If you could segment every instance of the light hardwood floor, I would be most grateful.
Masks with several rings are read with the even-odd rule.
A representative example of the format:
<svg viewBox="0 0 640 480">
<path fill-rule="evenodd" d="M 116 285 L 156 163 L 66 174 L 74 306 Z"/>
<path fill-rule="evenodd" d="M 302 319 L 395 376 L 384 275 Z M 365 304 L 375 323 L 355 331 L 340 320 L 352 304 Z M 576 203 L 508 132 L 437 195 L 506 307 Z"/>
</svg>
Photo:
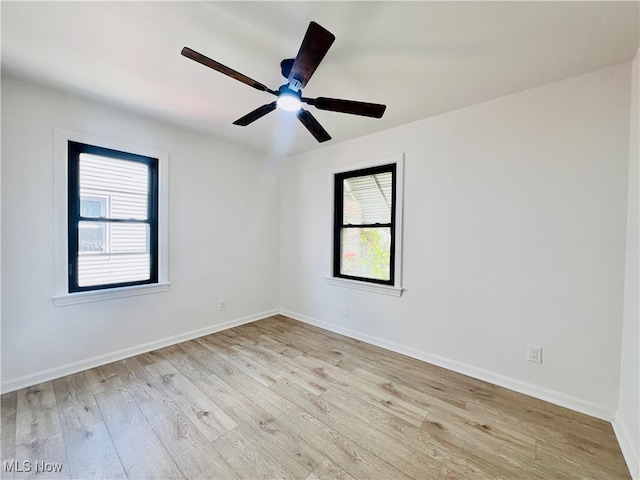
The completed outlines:
<svg viewBox="0 0 640 480">
<path fill-rule="evenodd" d="M 2 400 L 2 478 L 191 478 L 251 479 L 266 478 L 325 479 L 566 478 L 620 479 L 630 477 L 609 423 L 280 316 L 274 317 L 3 395 Z M 7 464 L 29 472 L 5 472 Z M 63 464 L 60 473 L 41 471 L 55 469 L 55 463 Z"/>
</svg>

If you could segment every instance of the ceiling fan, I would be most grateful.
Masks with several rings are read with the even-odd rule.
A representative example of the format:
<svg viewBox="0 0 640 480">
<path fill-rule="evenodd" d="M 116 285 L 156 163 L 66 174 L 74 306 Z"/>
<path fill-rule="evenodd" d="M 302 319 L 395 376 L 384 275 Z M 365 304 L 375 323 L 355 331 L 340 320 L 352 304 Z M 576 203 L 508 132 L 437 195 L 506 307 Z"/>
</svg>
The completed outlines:
<svg viewBox="0 0 640 480">
<path fill-rule="evenodd" d="M 320 142 L 331 140 L 330 136 L 310 112 L 302 108 L 302 103 L 314 106 L 318 109 L 377 118 L 382 118 L 386 105 L 323 97 L 307 98 L 302 96 L 302 91 L 335 40 L 335 36 L 317 23 L 312 21 L 309 25 L 297 55 L 295 59 L 284 59 L 281 63 L 281 73 L 288 81 L 276 91 L 234 70 L 187 47 L 182 48 L 182 55 L 261 91 L 269 93 L 278 97 L 276 101 L 262 106 L 233 122 L 235 125 L 246 126 L 278 108 L 297 113 L 297 117 L 315 138 Z"/>
</svg>

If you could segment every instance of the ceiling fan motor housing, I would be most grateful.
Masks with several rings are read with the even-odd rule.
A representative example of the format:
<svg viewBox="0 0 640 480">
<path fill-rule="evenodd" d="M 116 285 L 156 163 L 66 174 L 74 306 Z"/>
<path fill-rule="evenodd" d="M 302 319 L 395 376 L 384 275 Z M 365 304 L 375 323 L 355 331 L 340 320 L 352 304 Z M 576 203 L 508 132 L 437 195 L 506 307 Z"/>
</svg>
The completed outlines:
<svg viewBox="0 0 640 480">
<path fill-rule="evenodd" d="M 278 95 L 279 97 L 283 95 L 288 95 L 298 97 L 296 98 L 301 99 L 301 90 L 298 88 L 297 90 L 293 88 L 292 89 L 290 84 L 286 84 L 281 86 L 278 90 Z"/>
</svg>

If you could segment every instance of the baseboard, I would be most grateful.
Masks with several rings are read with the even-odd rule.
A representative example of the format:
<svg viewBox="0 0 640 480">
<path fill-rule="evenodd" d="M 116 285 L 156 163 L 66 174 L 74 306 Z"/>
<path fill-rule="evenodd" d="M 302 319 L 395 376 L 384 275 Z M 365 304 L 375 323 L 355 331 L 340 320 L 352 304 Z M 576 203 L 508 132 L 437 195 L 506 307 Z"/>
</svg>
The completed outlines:
<svg viewBox="0 0 640 480">
<path fill-rule="evenodd" d="M 278 310 L 274 309 L 256 314 L 180 334 L 102 355 L 56 367 L 31 374 L 3 381 L 0 388 L 1 393 L 6 393 L 26 387 L 41 383 L 127 358 L 154 350 L 197 338 L 265 318 L 277 314 Z"/>
<path fill-rule="evenodd" d="M 633 445 L 632 439 L 620 418 L 618 413 L 616 413 L 612 421 L 612 425 L 626 463 L 631 475 L 634 480 L 640 480 L 640 457 L 638 451 L 640 450 L 638 445 Z"/>
<path fill-rule="evenodd" d="M 289 310 L 281 309 L 281 314 L 300 321 L 371 344 L 441 367 L 521 393 L 579 412 L 610 422 L 615 414 L 613 410 L 590 403 L 579 398 L 539 386 L 484 369 L 408 347 L 376 337 L 312 318 Z"/>
</svg>

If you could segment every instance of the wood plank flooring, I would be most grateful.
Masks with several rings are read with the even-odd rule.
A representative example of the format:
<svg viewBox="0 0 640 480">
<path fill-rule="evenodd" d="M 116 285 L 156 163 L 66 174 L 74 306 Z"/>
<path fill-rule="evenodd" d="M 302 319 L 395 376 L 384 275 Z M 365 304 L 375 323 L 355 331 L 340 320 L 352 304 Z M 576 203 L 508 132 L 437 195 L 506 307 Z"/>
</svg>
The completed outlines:
<svg viewBox="0 0 640 480">
<path fill-rule="evenodd" d="M 622 479 L 630 477 L 609 423 L 280 316 L 273 317 L 3 395 L 2 400 L 2 478 L 227 479 L 378 479 L 567 478 Z"/>
</svg>

